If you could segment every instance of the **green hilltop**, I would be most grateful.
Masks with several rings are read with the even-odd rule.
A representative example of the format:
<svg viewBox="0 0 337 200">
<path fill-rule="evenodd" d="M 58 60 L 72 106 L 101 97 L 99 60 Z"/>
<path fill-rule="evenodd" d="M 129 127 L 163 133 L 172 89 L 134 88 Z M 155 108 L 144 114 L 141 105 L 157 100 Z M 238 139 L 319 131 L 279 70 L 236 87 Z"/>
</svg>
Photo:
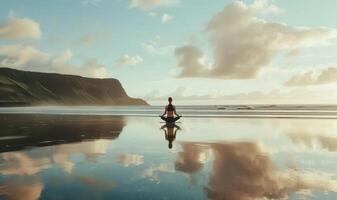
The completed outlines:
<svg viewBox="0 0 337 200">
<path fill-rule="evenodd" d="M 0 68 L 0 106 L 23 105 L 148 105 L 144 100 L 137 98 L 133 98 L 129 97 L 118 80 L 112 78 L 104 79 L 88 78 L 79 76 L 50 73 L 32 72 L 17 70 L 9 68 Z"/>
</svg>

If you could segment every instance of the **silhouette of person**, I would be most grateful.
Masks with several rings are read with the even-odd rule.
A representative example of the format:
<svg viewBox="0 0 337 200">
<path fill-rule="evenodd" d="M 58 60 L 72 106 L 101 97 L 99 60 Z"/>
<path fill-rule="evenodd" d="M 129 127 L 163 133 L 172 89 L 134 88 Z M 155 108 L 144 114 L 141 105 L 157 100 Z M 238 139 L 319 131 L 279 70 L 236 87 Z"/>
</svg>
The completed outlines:
<svg viewBox="0 0 337 200">
<path fill-rule="evenodd" d="M 176 109 L 176 108 L 172 103 L 173 100 L 172 97 L 169 97 L 168 100 L 169 103 L 166 107 L 165 105 L 165 110 L 163 114 L 160 116 L 162 120 L 163 120 L 167 123 L 174 123 L 178 120 L 179 120 L 181 116 L 177 114 Z M 176 116 L 176 117 L 174 116 L 175 114 Z M 167 115 L 166 117 L 164 116 Z"/>
<path fill-rule="evenodd" d="M 176 138 L 177 131 L 181 129 L 180 128 L 178 125 L 172 124 L 166 124 L 161 127 L 161 128 L 164 132 L 165 134 L 165 138 L 168 142 L 168 147 L 170 150 L 173 146 L 173 142 Z"/>
</svg>

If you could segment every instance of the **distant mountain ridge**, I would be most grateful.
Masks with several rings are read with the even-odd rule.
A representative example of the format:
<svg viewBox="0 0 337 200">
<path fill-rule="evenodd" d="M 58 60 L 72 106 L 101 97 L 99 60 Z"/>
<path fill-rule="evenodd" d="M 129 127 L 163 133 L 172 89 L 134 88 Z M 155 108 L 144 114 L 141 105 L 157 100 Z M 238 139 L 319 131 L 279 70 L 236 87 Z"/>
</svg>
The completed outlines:
<svg viewBox="0 0 337 200">
<path fill-rule="evenodd" d="M 111 78 L 105 79 L 88 78 L 79 76 L 50 73 L 34 72 L 24 71 L 8 68 L 0 68 L 0 106 L 19 105 L 149 105 L 144 100 L 137 98 L 133 98 L 129 97 L 119 81 L 119 80 Z"/>
</svg>

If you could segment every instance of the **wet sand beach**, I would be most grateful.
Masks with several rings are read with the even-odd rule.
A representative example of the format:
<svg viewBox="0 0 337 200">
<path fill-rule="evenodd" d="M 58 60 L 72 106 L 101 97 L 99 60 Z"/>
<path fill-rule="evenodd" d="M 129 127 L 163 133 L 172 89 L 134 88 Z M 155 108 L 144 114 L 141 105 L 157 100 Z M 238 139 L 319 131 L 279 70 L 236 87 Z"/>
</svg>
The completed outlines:
<svg viewBox="0 0 337 200">
<path fill-rule="evenodd" d="M 259 118 L 243 117 L 184 117 L 174 126 L 164 126 L 158 117 L 144 116 L 136 116 L 128 109 L 130 115 L 66 114 L 31 114 L 0 114 L 0 199 L 83 199 L 285 199 L 337 199 L 337 189 L 337 124 L 335 119 L 321 118 L 275 118 L 263 117 Z"/>
</svg>

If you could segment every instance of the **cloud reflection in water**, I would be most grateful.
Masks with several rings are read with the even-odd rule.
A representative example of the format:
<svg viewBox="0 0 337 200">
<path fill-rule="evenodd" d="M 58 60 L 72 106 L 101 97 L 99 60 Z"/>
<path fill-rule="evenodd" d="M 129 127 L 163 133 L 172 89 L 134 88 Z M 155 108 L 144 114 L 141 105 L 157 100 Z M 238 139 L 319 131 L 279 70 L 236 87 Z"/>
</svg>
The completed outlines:
<svg viewBox="0 0 337 200">
<path fill-rule="evenodd" d="M 208 183 L 205 189 L 210 199 L 235 199 L 239 200 L 254 199 L 283 199 L 295 193 L 307 193 L 313 191 L 337 191 L 337 181 L 325 174 L 291 169 L 279 170 L 272 161 L 268 154 L 264 153 L 257 143 L 249 142 L 234 142 L 232 143 L 183 143 L 183 151 L 178 156 L 178 161 L 176 164 L 176 169 L 187 173 L 195 173 L 202 169 L 202 163 L 198 161 L 200 153 L 200 144 L 204 150 L 208 149 L 212 152 L 214 159 L 212 168 Z M 183 155 L 183 162 L 179 162 L 181 155 Z"/>
</svg>

